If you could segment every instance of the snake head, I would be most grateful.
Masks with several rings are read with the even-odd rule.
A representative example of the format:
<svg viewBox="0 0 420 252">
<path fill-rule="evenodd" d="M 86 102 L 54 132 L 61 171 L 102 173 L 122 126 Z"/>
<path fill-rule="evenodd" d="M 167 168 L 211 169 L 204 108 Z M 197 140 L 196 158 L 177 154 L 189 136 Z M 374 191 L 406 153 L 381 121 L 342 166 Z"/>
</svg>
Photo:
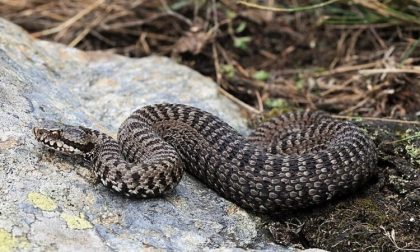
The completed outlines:
<svg viewBox="0 0 420 252">
<path fill-rule="evenodd" d="M 93 150 L 95 146 L 94 141 L 94 136 L 93 131 L 89 129 L 81 126 L 73 126 L 51 121 L 44 121 L 41 126 L 35 127 L 33 129 L 33 133 L 37 141 L 48 147 L 68 155 L 80 155 L 87 156 Z"/>
</svg>

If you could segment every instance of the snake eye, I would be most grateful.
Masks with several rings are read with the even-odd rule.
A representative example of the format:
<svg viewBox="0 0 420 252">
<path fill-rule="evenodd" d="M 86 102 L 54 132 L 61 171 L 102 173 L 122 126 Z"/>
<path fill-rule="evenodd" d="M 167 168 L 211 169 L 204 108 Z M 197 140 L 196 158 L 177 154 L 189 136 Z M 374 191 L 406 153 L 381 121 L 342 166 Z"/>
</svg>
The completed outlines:
<svg viewBox="0 0 420 252">
<path fill-rule="evenodd" d="M 55 138 L 59 138 L 60 136 L 60 132 L 58 131 L 52 131 L 51 134 L 51 136 Z"/>
</svg>

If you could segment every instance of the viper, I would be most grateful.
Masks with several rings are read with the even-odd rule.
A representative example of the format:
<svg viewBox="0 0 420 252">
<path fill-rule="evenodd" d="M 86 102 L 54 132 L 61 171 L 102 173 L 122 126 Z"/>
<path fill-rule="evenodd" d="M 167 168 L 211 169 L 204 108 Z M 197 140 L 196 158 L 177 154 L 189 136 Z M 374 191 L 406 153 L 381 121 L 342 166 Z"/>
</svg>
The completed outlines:
<svg viewBox="0 0 420 252">
<path fill-rule="evenodd" d="M 228 124 L 212 114 L 190 106 L 179 104 L 156 104 L 143 107 L 132 113 L 119 128 L 117 140 L 99 131 L 81 126 L 74 126 L 58 123 L 48 122 L 33 129 L 36 140 L 51 148 L 69 155 L 80 155 L 91 164 L 91 168 L 104 185 L 129 197 L 146 198 L 159 196 L 169 191 L 179 183 L 185 170 L 197 178 L 225 198 L 234 202 L 240 206 L 258 212 L 270 213 L 307 207 L 327 201 L 339 195 L 349 193 L 364 184 L 368 178 L 375 174 L 377 156 L 375 144 L 361 129 L 349 122 L 336 120 L 324 112 L 314 111 L 305 111 L 286 113 L 263 123 L 247 137 L 242 136 Z"/>
</svg>

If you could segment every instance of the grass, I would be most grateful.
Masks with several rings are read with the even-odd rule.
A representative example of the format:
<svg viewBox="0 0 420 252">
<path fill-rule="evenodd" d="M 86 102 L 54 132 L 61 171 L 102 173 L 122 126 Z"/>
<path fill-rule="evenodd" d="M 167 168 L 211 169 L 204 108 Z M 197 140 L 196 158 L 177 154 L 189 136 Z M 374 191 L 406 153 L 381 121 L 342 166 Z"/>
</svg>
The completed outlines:
<svg viewBox="0 0 420 252">
<path fill-rule="evenodd" d="M 323 17 L 327 24 L 355 25 L 362 24 L 391 23 L 399 23 L 403 22 L 415 24 L 420 24 L 418 17 L 420 14 L 419 0 L 405 1 L 385 1 L 386 3 L 376 0 L 330 0 L 306 6 L 284 7 L 270 6 L 253 3 L 252 1 L 237 1 L 240 5 L 261 10 L 280 12 L 294 12 L 313 11 L 321 8 L 326 12 L 327 16 Z M 354 9 L 347 8 L 352 5 L 358 6 Z M 330 13 L 333 15 L 328 15 Z"/>
</svg>

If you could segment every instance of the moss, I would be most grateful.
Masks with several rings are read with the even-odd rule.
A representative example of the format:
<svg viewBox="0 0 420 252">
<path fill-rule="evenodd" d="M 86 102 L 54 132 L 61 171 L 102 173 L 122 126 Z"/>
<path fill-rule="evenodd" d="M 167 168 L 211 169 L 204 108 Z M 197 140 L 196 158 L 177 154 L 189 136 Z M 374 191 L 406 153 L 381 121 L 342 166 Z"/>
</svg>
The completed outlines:
<svg viewBox="0 0 420 252">
<path fill-rule="evenodd" d="M 397 132 L 399 133 L 395 135 L 401 136 L 400 137 L 400 140 L 403 141 L 412 139 L 416 137 L 417 135 L 418 137 L 419 132 L 415 131 L 416 130 L 409 128 L 411 129 L 408 129 L 402 132 Z"/>
<path fill-rule="evenodd" d="M 360 210 L 365 217 L 367 223 L 373 228 L 383 225 L 387 223 L 395 221 L 395 220 L 394 216 L 388 215 L 383 209 L 380 205 L 371 198 L 359 198 L 354 201 L 354 207 L 356 211 L 360 214 Z"/>
<path fill-rule="evenodd" d="M 418 163 L 416 164 L 420 165 L 420 147 L 418 147 L 413 144 L 410 144 L 405 146 L 405 149 L 410 158 L 410 160 L 414 163 Z"/>
<path fill-rule="evenodd" d="M 90 222 L 86 220 L 84 215 L 82 214 L 79 215 L 81 216 L 76 216 L 64 213 L 63 212 L 60 216 L 66 223 L 69 228 L 72 229 L 76 229 L 80 230 L 85 229 L 89 229 L 93 227 L 93 226 Z"/>
<path fill-rule="evenodd" d="M 394 175 L 390 175 L 389 177 L 389 181 L 390 185 L 392 185 L 394 190 L 401 195 L 405 195 L 408 192 L 406 188 L 407 187 L 407 183 L 409 183 L 410 182 L 406 180 L 399 176 Z"/>
<path fill-rule="evenodd" d="M 420 135 L 420 130 L 408 129 L 405 131 L 398 135 L 400 139 L 395 142 L 399 144 L 397 148 L 414 164 L 420 165 L 420 141 L 419 143 Z"/>
<path fill-rule="evenodd" d="M 40 193 L 34 192 L 32 192 L 28 194 L 28 200 L 36 207 L 40 208 L 41 210 L 48 211 L 54 211 L 57 207 L 56 203 L 49 197 Z"/>
</svg>

